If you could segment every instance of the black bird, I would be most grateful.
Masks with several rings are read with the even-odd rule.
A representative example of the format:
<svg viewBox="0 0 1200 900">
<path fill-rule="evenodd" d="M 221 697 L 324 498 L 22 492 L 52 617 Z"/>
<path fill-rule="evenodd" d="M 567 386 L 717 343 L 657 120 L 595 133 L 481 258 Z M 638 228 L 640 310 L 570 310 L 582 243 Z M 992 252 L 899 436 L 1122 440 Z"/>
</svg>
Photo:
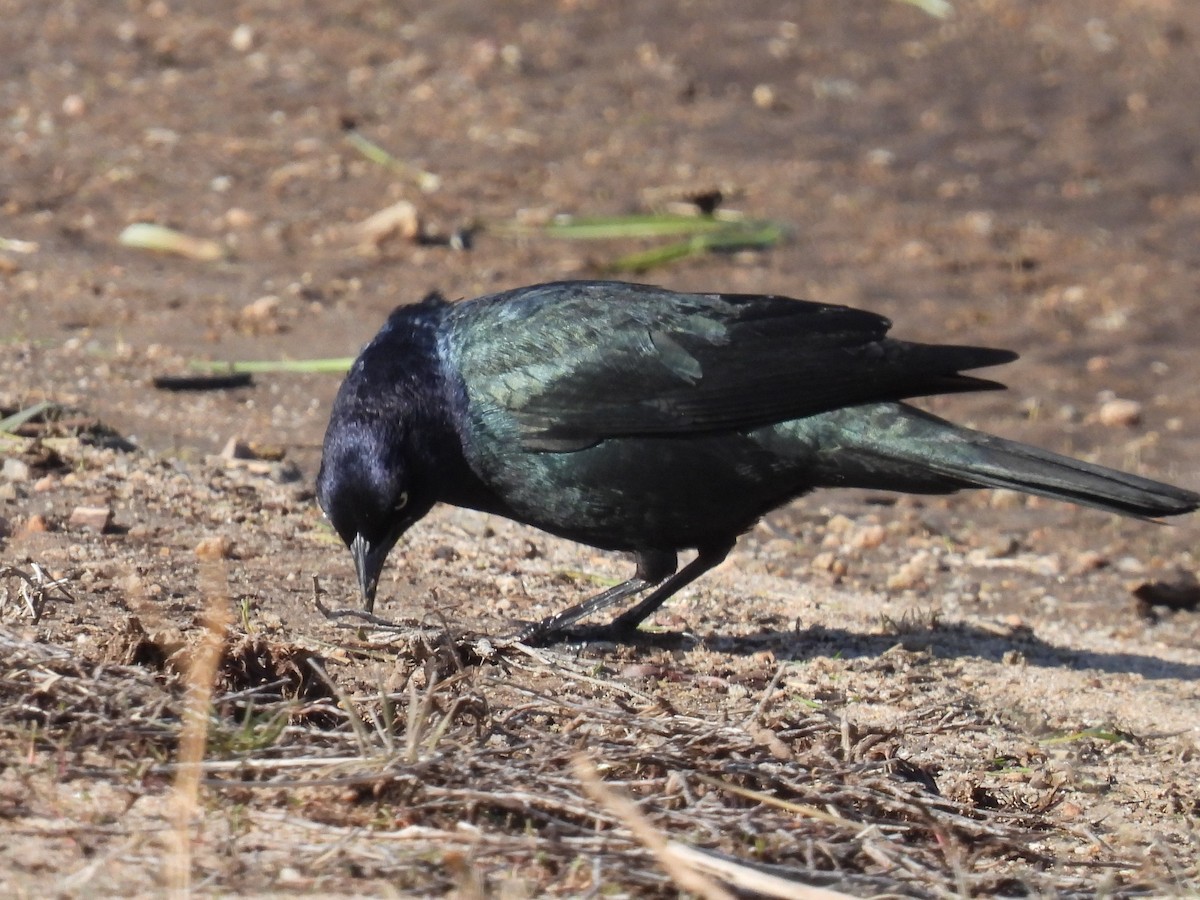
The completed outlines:
<svg viewBox="0 0 1200 900">
<path fill-rule="evenodd" d="M 1197 493 L 963 428 L 898 401 L 912 397 L 1003 387 L 961 372 L 1015 360 L 1007 350 L 905 342 L 885 336 L 892 323 L 874 313 L 776 296 L 677 293 L 651 286 L 609 281 L 567 281 L 521 288 L 451 305 L 435 294 L 419 304 L 399 307 L 354 363 L 335 400 L 317 482 L 319 504 L 351 551 L 367 611 L 371 609 L 386 556 L 402 534 L 440 502 L 491 512 L 601 549 L 633 552 L 637 563 L 634 578 L 520 632 L 524 640 L 549 640 L 590 614 L 655 588 L 606 629 L 611 636 L 626 636 L 668 598 L 724 559 L 738 538 L 765 513 L 817 487 L 851 487 L 935 495 L 978 487 L 1007 488 L 1143 518 L 1187 513 L 1200 506 Z M 677 552 L 695 548 L 697 558 L 679 570 Z"/>
</svg>

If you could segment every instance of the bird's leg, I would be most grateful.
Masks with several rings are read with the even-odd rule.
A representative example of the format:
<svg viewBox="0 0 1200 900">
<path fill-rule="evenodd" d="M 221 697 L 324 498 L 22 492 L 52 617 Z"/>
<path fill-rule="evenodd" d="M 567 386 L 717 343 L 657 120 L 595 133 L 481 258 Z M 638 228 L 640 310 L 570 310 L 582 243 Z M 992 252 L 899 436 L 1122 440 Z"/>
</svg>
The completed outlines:
<svg viewBox="0 0 1200 900">
<path fill-rule="evenodd" d="M 608 608 L 661 582 L 677 570 L 677 554 L 669 551 L 647 551 L 638 553 L 636 557 L 637 569 L 633 577 L 559 613 L 529 624 L 518 633 L 517 640 L 526 643 L 540 641 L 548 636 L 558 634 L 591 614 Z M 684 571 L 695 565 L 694 560 Z"/>
<path fill-rule="evenodd" d="M 682 569 L 676 572 L 634 607 L 614 618 L 604 630 L 617 637 L 631 633 L 649 616 L 662 606 L 664 602 L 677 592 L 723 561 L 734 546 L 734 541 L 727 544 L 698 548 L 697 557 Z"/>
<path fill-rule="evenodd" d="M 586 632 L 588 639 L 627 639 L 646 618 L 652 614 L 677 592 L 723 561 L 734 546 L 734 540 L 724 544 L 698 548 L 697 557 L 681 570 L 675 571 L 677 559 L 675 553 L 638 553 L 638 569 L 635 577 L 562 612 L 526 627 L 518 637 L 523 642 L 540 642 L 562 636 L 563 631 L 590 614 L 612 606 L 650 586 L 663 582 L 634 607 L 613 619 L 609 624 Z"/>
</svg>

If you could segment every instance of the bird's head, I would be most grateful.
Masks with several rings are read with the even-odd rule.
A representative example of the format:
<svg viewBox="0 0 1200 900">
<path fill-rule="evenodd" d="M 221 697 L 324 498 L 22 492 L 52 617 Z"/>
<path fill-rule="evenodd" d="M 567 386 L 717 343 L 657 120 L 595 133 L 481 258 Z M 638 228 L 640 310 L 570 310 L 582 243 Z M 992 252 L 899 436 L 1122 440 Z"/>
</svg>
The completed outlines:
<svg viewBox="0 0 1200 900">
<path fill-rule="evenodd" d="M 331 429 L 327 435 L 317 482 L 317 499 L 326 516 L 351 552 L 366 610 L 372 611 L 380 575 L 388 554 L 405 531 L 429 511 L 434 502 L 421 489 L 421 484 L 412 478 L 408 467 L 395 451 L 396 443 L 375 441 L 357 429 Z"/>
<path fill-rule="evenodd" d="M 450 307 L 440 295 L 432 294 L 421 303 L 398 307 L 350 368 L 335 398 L 324 440 L 321 464 L 316 486 L 318 503 L 352 554 L 366 610 L 372 611 L 378 582 L 388 554 L 405 531 L 430 511 L 440 495 L 437 449 L 442 428 L 440 364 L 437 349 L 438 327 Z"/>
</svg>

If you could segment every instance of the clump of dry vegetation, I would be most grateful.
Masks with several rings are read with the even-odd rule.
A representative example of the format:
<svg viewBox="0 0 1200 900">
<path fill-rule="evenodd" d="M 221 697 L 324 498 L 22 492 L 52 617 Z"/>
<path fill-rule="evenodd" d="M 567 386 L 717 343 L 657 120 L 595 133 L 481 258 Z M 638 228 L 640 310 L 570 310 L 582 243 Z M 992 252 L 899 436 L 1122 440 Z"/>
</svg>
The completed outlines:
<svg viewBox="0 0 1200 900">
<path fill-rule="evenodd" d="M 437 631 L 383 630 L 366 635 L 343 629 L 322 655 L 302 646 L 253 638 L 234 630 L 224 637 L 205 723 L 207 749 L 198 761 L 200 800 L 185 824 L 197 887 L 218 876 L 228 888 L 263 889 L 270 884 L 258 857 L 287 856 L 284 881 L 322 890 L 348 889 L 350 876 L 424 890 L 456 888 L 482 897 L 495 890 L 576 895 L 599 889 L 667 896 L 677 889 L 657 853 L 636 837 L 618 806 L 598 801 L 572 760 L 585 759 L 606 787 L 632 800 L 647 824 L 670 845 L 699 850 L 677 864 L 715 872 L 717 881 L 800 897 L 802 885 L 823 886 L 852 896 L 1090 895 L 1109 877 L 1126 895 L 1162 886 L 1139 878 L 1143 860 L 1063 851 L 1092 843 L 1086 834 L 1070 834 L 1043 814 L 1060 799 L 1049 788 L 1036 808 L 980 790 L 964 800 L 941 795 L 937 772 L 907 760 L 905 749 L 926 735 L 982 728 L 978 714 L 959 708 L 911 722 L 902 735 L 893 729 L 855 727 L 847 718 L 780 693 L 778 676 L 749 694 L 735 715 L 712 716 L 673 707 L 656 692 L 640 690 L 596 662 L 567 653 L 511 647 L 479 659 L 480 643 Z M 98 834 L 85 815 L 64 828 L 99 842 L 102 864 L 90 873 L 103 884 L 148 857 L 177 854 L 161 804 L 151 813 L 147 798 L 169 799 L 182 765 L 177 758 L 202 631 L 183 643 L 133 627 L 121 643 L 122 663 L 86 660 L 59 646 L 28 640 L 10 626 L 1 631 L 0 741 L 25 750 L 26 765 L 9 765 L 2 778 L 3 815 L 21 831 L 40 792 L 34 759 L 50 760 L 61 784 L 108 782 L 128 803 Z M 387 682 L 373 686 L 344 674 L 353 657 L 389 660 Z M 303 835 L 303 852 L 263 839 L 274 832 Z M 121 843 L 137 833 L 144 837 L 133 850 Z M 31 789 L 24 797 L 13 789 L 24 779 Z"/>
</svg>

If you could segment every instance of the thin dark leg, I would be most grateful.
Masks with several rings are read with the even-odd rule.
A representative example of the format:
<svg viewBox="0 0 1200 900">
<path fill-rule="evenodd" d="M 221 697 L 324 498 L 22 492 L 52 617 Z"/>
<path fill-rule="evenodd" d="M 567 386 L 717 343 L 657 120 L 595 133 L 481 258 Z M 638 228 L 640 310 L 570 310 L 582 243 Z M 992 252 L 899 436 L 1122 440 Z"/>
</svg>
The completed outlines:
<svg viewBox="0 0 1200 900">
<path fill-rule="evenodd" d="M 659 583 L 675 572 L 677 564 L 677 553 L 666 551 L 650 551 L 638 553 L 636 558 L 637 568 L 634 577 L 623 582 L 561 612 L 528 625 L 518 633 L 517 640 L 525 643 L 538 642 L 549 636 L 558 634 L 588 616 L 617 604 Z"/>
<path fill-rule="evenodd" d="M 634 578 L 585 601 L 563 612 L 526 627 L 517 638 L 523 642 L 543 643 L 566 638 L 564 631 L 585 617 L 615 604 L 658 582 L 664 582 L 634 607 L 613 619 L 608 625 L 586 630 L 584 639 L 621 641 L 630 638 L 640 624 L 674 594 L 723 561 L 734 546 L 734 541 L 724 545 L 700 548 L 697 557 L 681 570 L 675 572 L 676 554 L 638 554 L 638 573 Z M 665 568 L 656 568 L 661 563 Z"/>
<path fill-rule="evenodd" d="M 635 606 L 613 619 L 606 629 L 615 636 L 626 635 L 636 630 L 640 623 L 662 606 L 664 602 L 677 592 L 723 561 L 734 546 L 733 542 L 717 547 L 699 548 L 697 557 L 685 567 L 674 574 Z"/>
</svg>

